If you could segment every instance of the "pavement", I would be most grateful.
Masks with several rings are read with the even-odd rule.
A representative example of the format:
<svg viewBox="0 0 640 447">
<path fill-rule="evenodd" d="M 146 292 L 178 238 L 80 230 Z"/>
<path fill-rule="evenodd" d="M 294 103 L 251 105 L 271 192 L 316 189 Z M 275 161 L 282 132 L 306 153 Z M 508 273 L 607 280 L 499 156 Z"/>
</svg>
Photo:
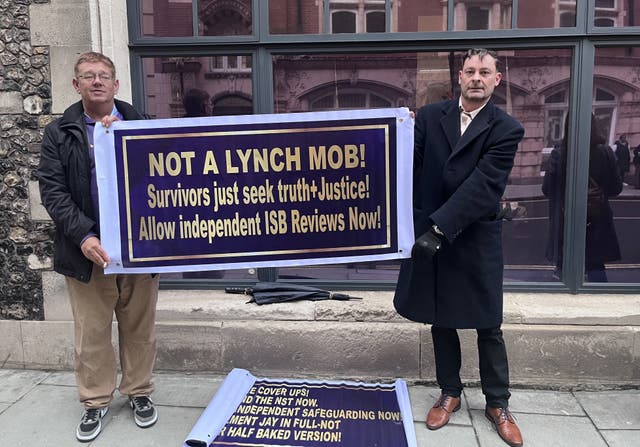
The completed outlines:
<svg viewBox="0 0 640 447">
<path fill-rule="evenodd" d="M 75 379 L 72 372 L 10 369 L 0 369 L 0 447 L 12 447 L 42 445 L 58 447 L 76 447 L 84 445 L 95 447 L 116 447 L 143 446 L 180 447 L 186 437 L 222 382 L 224 376 L 186 373 L 155 373 L 156 392 L 152 395 L 159 413 L 158 423 L 151 428 L 140 429 L 134 423 L 126 397 L 116 395 L 104 422 L 103 431 L 94 442 L 82 444 L 75 440 L 75 429 L 83 411 L 76 399 Z M 514 388 L 510 402 L 510 408 L 516 417 L 524 437 L 524 445 L 528 447 L 625 447 L 640 446 L 640 389 L 583 391 L 551 390 Z M 467 387 L 464 392 L 461 410 L 455 413 L 448 425 L 437 431 L 429 431 L 422 422 L 430 406 L 440 393 L 435 387 L 409 383 L 409 392 L 418 446 L 499 447 L 506 446 L 483 414 L 484 400 L 479 387 Z M 326 377 L 316 377 L 325 380 L 331 379 Z"/>
</svg>

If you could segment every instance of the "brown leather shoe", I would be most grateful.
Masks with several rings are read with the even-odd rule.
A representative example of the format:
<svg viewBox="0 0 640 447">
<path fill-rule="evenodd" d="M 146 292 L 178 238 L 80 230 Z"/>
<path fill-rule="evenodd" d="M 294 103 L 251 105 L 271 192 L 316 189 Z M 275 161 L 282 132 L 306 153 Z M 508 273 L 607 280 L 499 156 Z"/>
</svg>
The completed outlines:
<svg viewBox="0 0 640 447">
<path fill-rule="evenodd" d="M 520 431 L 511 412 L 506 408 L 494 408 L 487 406 L 485 409 L 485 415 L 494 425 L 500 437 L 511 447 L 519 447 L 523 446 L 523 439 Z"/>
<path fill-rule="evenodd" d="M 452 413 L 459 410 L 461 406 L 461 398 L 450 396 L 442 393 L 433 406 L 429 411 L 427 415 L 426 422 L 427 428 L 431 430 L 436 430 L 442 427 L 448 423 Z"/>
</svg>

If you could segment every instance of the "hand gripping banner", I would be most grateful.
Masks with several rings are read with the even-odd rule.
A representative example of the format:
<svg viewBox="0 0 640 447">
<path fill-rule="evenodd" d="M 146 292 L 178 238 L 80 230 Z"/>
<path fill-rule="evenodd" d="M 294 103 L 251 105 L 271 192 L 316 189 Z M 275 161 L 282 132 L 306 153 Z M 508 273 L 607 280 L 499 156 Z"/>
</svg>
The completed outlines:
<svg viewBox="0 0 640 447">
<path fill-rule="evenodd" d="M 306 113 L 192 118 L 115 122 L 108 130 L 97 123 L 94 137 L 100 209 L 100 234 L 102 242 L 112 260 L 105 273 L 168 272 L 355 262 L 405 258 L 409 256 L 414 237 L 411 213 L 413 123 L 406 108 Z"/>
</svg>

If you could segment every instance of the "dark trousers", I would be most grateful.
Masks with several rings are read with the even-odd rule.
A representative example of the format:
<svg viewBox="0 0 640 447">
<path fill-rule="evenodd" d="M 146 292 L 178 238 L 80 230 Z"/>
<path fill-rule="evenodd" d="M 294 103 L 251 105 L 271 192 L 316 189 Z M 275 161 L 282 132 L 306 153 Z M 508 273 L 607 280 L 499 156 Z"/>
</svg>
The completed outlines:
<svg viewBox="0 0 640 447">
<path fill-rule="evenodd" d="M 484 395 L 488 406 L 506 408 L 510 397 L 509 386 L 509 375 L 507 355 L 501 329 L 499 328 L 477 329 L 477 339 L 479 358 L 479 367 L 482 391 Z M 461 359 L 460 341 L 456 329 L 445 328 L 432 326 L 431 331 L 434 348 L 437 382 L 443 393 L 457 397 L 461 394 L 463 387 L 460 377 Z"/>
</svg>

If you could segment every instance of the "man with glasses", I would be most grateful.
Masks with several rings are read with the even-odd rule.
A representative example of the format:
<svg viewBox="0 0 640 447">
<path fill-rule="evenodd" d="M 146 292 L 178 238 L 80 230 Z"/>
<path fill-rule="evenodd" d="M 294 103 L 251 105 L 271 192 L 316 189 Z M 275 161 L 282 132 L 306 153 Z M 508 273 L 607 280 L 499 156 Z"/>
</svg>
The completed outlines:
<svg viewBox="0 0 640 447">
<path fill-rule="evenodd" d="M 98 436 L 116 388 L 117 368 L 115 354 L 111 339 L 113 313 L 118 323 L 120 367 L 123 373 L 118 388 L 121 394 L 128 396 L 135 422 L 141 428 L 151 427 L 158 420 L 157 412 L 149 396 L 153 392 L 152 372 L 156 356 L 155 317 L 159 275 L 141 274 L 104 275 L 104 270 L 111 260 L 100 242 L 99 212 L 93 143 L 94 128 L 97 122 L 106 127 L 116 120 L 135 120 L 144 118 L 129 104 L 114 98 L 120 88 L 113 62 L 103 54 L 90 52 L 80 55 L 74 67 L 73 87 L 82 99 L 65 110 L 64 115 L 45 127 L 38 173 L 42 202 L 56 226 L 53 270 L 65 276 L 74 320 L 75 372 L 79 398 L 85 409 L 75 434 L 80 442 L 89 442 Z"/>
<path fill-rule="evenodd" d="M 457 329 L 476 329 L 481 385 L 486 401 L 485 414 L 505 442 L 513 447 L 523 445 L 522 436 L 508 407 L 510 394 L 507 355 L 501 329 L 503 309 L 503 264 L 501 238 L 500 200 L 504 192 L 518 146 L 524 135 L 524 130 L 520 123 L 494 105 L 490 98 L 501 80 L 496 53 L 484 49 L 471 49 L 463 56 L 462 70 L 458 71 L 461 97 L 421 107 L 415 118 L 414 178 L 413 196 L 415 232 L 418 237 L 412 251 L 412 258 L 403 262 L 397 284 L 394 305 L 399 313 L 410 320 L 431 324 L 437 381 L 442 393 L 427 415 L 426 426 L 434 431 L 447 424 L 453 412 L 460 410 L 463 385 L 460 378 L 461 350 Z"/>
</svg>

